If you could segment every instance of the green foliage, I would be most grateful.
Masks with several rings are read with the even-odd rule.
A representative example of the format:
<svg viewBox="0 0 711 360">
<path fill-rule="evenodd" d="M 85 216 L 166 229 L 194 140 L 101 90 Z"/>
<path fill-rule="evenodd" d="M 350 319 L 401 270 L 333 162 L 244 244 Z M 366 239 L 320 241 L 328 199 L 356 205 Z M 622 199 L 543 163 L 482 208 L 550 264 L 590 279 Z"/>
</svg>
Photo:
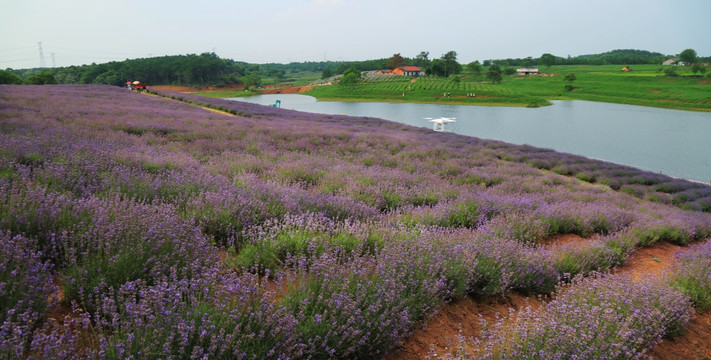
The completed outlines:
<svg viewBox="0 0 711 360">
<path fill-rule="evenodd" d="M 358 83 L 361 79 L 361 71 L 354 67 L 352 67 L 347 70 L 344 73 L 343 77 L 341 81 L 341 85 L 346 86 L 352 86 Z"/>
<path fill-rule="evenodd" d="M 414 60 L 414 64 L 419 67 L 424 68 L 425 68 L 429 67 L 430 63 L 431 63 L 429 59 L 429 52 L 425 51 L 423 51 L 418 54 Z"/>
<path fill-rule="evenodd" d="M 44 162 L 44 159 L 42 155 L 35 152 L 29 152 L 25 153 L 16 160 L 20 164 L 28 166 L 35 167 L 41 166 Z"/>
<path fill-rule="evenodd" d="M 571 91 L 575 88 L 573 84 L 576 79 L 577 81 L 577 79 L 574 73 L 569 73 L 564 78 L 567 83 L 565 86 L 565 90 L 567 91 Z"/>
<path fill-rule="evenodd" d="M 289 231 L 278 234 L 274 239 L 267 239 L 254 243 L 243 246 L 234 261 L 233 265 L 256 272 L 263 275 L 269 270 L 273 275 L 273 270 L 275 270 L 283 265 L 285 260 L 290 256 L 297 256 L 309 254 L 313 256 L 316 256 L 323 251 L 323 242 L 322 235 L 307 231 Z M 309 246 L 312 242 L 317 245 L 310 248 Z"/>
<path fill-rule="evenodd" d="M 684 274 L 678 274 L 672 281 L 672 285 L 691 298 L 691 300 L 694 304 L 694 306 L 698 312 L 702 313 L 711 309 L 711 288 L 708 288 L 709 284 L 705 283 L 698 278 Z M 711 266 L 706 263 L 706 271 L 707 273 L 711 272 Z"/>
<path fill-rule="evenodd" d="M 261 85 L 261 77 L 257 74 L 250 74 L 252 75 L 248 75 L 241 77 L 241 81 L 244 85 L 245 88 L 248 88 L 257 87 Z"/>
<path fill-rule="evenodd" d="M 575 177 L 580 180 L 591 183 L 595 182 L 596 179 L 594 175 L 589 173 L 584 172 L 580 172 L 575 175 Z"/>
<path fill-rule="evenodd" d="M 229 79 L 236 79 L 246 74 L 247 64 L 219 58 L 213 53 L 204 53 L 199 55 L 194 54 L 134 59 L 97 64 L 54 68 L 46 71 L 54 76 L 56 83 L 73 83 L 121 85 L 130 80 L 136 80 L 150 84 L 202 85 L 223 83 Z M 34 76 L 34 70 L 26 70 L 24 76 L 29 77 Z"/>
<path fill-rule="evenodd" d="M 489 78 L 490 79 L 492 83 L 501 83 L 502 81 L 502 73 L 501 68 L 497 65 L 493 65 L 489 67 L 487 74 L 487 78 Z"/>
<path fill-rule="evenodd" d="M 677 69 L 674 67 L 667 67 L 669 68 L 665 68 L 664 71 L 665 75 L 669 77 L 678 77 Z"/>
<path fill-rule="evenodd" d="M 90 252 L 79 262 L 67 268 L 64 273 L 66 281 L 63 282 L 64 300 L 68 304 L 74 301 L 78 302 L 91 310 L 92 302 L 91 295 L 83 289 L 94 289 L 103 287 L 107 289 L 112 288 L 117 289 L 126 282 L 139 279 L 146 279 L 145 274 L 151 272 L 152 268 L 146 264 L 151 264 L 151 259 L 160 256 L 172 254 L 175 250 L 170 242 L 166 242 L 156 247 L 147 242 L 135 241 L 131 239 L 133 246 L 127 247 L 125 251 L 114 256 L 108 255 L 109 251 Z M 80 281 L 68 281 L 71 279 L 80 279 Z"/>
<path fill-rule="evenodd" d="M 483 69 L 481 65 L 478 61 L 476 61 L 469 63 L 467 66 L 467 70 L 476 76 L 480 76 L 483 70 Z"/>
<path fill-rule="evenodd" d="M 430 62 L 430 66 L 426 69 L 426 73 L 429 75 L 438 76 L 444 76 L 445 74 L 445 67 L 443 62 L 439 59 L 434 59 Z"/>
<path fill-rule="evenodd" d="M 556 60 L 555 56 L 549 53 L 543 53 L 540 58 L 540 62 L 545 65 L 549 70 L 552 65 L 555 65 L 556 61 Z"/>
<path fill-rule="evenodd" d="M 49 72 L 41 72 L 37 74 L 29 77 L 26 81 L 28 84 L 35 85 L 53 84 L 57 84 L 57 82 L 53 75 Z"/>
<path fill-rule="evenodd" d="M 583 55 L 567 59 L 561 58 L 556 59 L 556 64 L 575 65 L 597 65 L 614 64 L 618 65 L 639 64 L 659 64 L 665 59 L 665 55 L 660 53 L 643 50 L 623 49 L 619 49 L 603 53 L 590 55 Z"/>
<path fill-rule="evenodd" d="M 706 72 L 706 68 L 700 64 L 697 63 L 692 66 L 692 71 L 694 74 L 701 73 L 702 75 Z"/>
<path fill-rule="evenodd" d="M 322 71 L 322 75 L 321 78 L 324 79 L 334 76 L 334 73 L 332 69 L 328 68 L 327 68 Z"/>
<path fill-rule="evenodd" d="M 446 217 L 440 220 L 437 225 L 454 228 L 459 227 L 465 227 L 474 228 L 478 226 L 480 219 L 479 217 L 481 213 L 479 209 L 479 205 L 475 202 L 470 200 L 465 200 L 454 205 Z"/>
<path fill-rule="evenodd" d="M 297 258 L 303 256 L 314 259 L 324 253 L 326 247 L 337 248 L 343 259 L 356 255 L 374 254 L 383 247 L 384 239 L 376 234 L 368 234 L 364 239 L 343 231 L 330 234 L 321 232 L 299 229 L 285 231 L 270 237 L 243 246 L 235 257 L 227 262 L 231 265 L 263 275 L 268 274 L 273 275 L 275 270 L 283 267 L 289 258 Z"/>
<path fill-rule="evenodd" d="M 506 105 L 525 106 L 532 104 L 539 106 L 549 105 L 548 100 L 561 99 L 575 99 L 694 110 L 711 111 L 711 103 L 708 103 L 708 85 L 691 76 L 691 68 L 667 67 L 679 72 L 679 76 L 672 78 L 660 76 L 659 65 L 637 65 L 633 73 L 622 73 L 618 65 L 584 66 L 556 65 L 550 69 L 550 73 L 560 73 L 560 75 L 527 77 L 508 77 L 499 84 L 493 85 L 470 76 L 461 78 L 461 82 L 456 84 L 449 80 L 431 76 L 417 78 L 414 83 L 407 77 L 392 76 L 373 79 L 367 78 L 363 80 L 356 86 L 351 87 L 329 86 L 320 86 L 310 90 L 308 94 L 320 99 L 374 101 L 406 101 L 411 102 Z M 565 77 L 570 74 L 574 74 L 576 78 L 573 85 L 575 91 L 566 92 L 564 88 L 566 84 Z M 442 64 L 440 59 L 435 59 L 428 72 Z M 442 97 L 444 92 L 451 93 L 450 97 Z M 467 95 L 476 93 L 474 97 Z"/>
<path fill-rule="evenodd" d="M 461 71 L 461 65 L 457 61 L 457 55 L 456 51 L 450 51 L 442 55 L 441 59 L 444 70 L 444 76 L 446 77 L 450 75 L 457 74 Z"/>
<path fill-rule="evenodd" d="M 640 246 L 648 246 L 660 241 L 665 241 L 679 245 L 685 245 L 693 240 L 693 236 L 683 229 L 667 225 L 664 226 L 660 226 L 648 228 L 639 228 L 632 230 L 632 234 L 637 238 Z"/>
<path fill-rule="evenodd" d="M 697 60 L 697 54 L 695 50 L 693 49 L 684 49 L 679 55 L 679 60 L 687 64 L 692 64 L 696 62 Z"/>
<path fill-rule="evenodd" d="M 8 71 L 2 70 L 0 70 L 0 84 L 22 84 L 23 82 L 22 78 L 15 74 Z"/>
</svg>

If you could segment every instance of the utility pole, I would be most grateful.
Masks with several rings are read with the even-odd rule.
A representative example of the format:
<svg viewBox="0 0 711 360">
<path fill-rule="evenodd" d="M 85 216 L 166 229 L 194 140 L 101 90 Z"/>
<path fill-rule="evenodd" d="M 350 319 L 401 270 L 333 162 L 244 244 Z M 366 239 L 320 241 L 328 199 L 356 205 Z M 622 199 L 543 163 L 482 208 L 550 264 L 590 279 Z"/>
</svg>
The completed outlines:
<svg viewBox="0 0 711 360">
<path fill-rule="evenodd" d="M 42 41 L 38 42 L 39 49 L 40 65 L 41 68 L 45 68 L 46 66 L 45 58 L 44 58 L 42 46 Z"/>
<path fill-rule="evenodd" d="M 55 54 L 53 51 L 51 54 L 52 63 L 52 67 L 54 68 L 56 67 Z"/>
</svg>

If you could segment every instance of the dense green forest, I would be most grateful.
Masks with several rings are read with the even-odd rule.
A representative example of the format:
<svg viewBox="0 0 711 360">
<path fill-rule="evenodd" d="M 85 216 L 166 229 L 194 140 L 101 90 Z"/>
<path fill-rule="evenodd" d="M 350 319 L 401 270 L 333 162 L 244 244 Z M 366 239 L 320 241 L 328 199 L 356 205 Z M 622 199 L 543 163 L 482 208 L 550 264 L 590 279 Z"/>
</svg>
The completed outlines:
<svg viewBox="0 0 711 360">
<path fill-rule="evenodd" d="M 216 85 L 228 83 L 242 83 L 246 86 L 259 85 L 263 83 L 294 82 L 296 74 L 308 73 L 313 77 L 341 74 L 351 67 L 361 71 L 383 69 L 389 67 L 393 58 L 387 58 L 359 61 L 333 61 L 254 64 L 221 58 L 214 53 L 203 53 L 199 55 L 192 54 L 133 59 L 97 64 L 52 68 L 12 69 L 0 70 L 0 83 L 10 84 L 17 83 L 41 84 L 48 83 L 73 84 L 107 84 L 120 86 L 129 81 L 138 80 L 152 85 L 163 84 L 201 86 Z M 482 65 L 515 66 L 563 65 L 642 64 L 661 64 L 669 55 L 641 50 L 614 50 L 606 53 L 573 57 L 563 57 L 545 54 L 537 58 L 532 57 L 512 59 L 485 60 Z M 414 58 L 400 57 L 403 64 L 420 66 L 430 74 L 446 76 L 461 71 L 462 67 L 457 61 L 456 52 L 451 51 L 439 58 L 429 59 L 429 52 L 422 52 Z M 711 57 L 698 57 L 698 62 L 711 62 Z"/>
<path fill-rule="evenodd" d="M 628 65 L 651 64 L 660 64 L 665 60 L 672 56 L 663 54 L 656 52 L 651 52 L 643 50 L 615 50 L 599 54 L 586 55 L 582 55 L 574 57 L 565 57 L 553 56 L 554 61 L 552 65 Z M 545 56 L 537 58 L 526 58 L 489 60 L 485 62 L 502 66 L 546 65 Z"/>
</svg>

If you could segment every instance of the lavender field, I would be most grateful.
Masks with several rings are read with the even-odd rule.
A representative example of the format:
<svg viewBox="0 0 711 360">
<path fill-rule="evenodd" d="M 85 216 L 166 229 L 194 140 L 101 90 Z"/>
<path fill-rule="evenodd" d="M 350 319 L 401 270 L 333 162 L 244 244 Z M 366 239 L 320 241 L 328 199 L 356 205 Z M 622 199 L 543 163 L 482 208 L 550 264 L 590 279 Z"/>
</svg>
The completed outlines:
<svg viewBox="0 0 711 360">
<path fill-rule="evenodd" d="M 514 324 L 498 324 L 480 338 L 476 349 L 461 347 L 458 358 L 542 358 L 599 357 L 602 350 L 616 359 L 640 358 L 663 338 L 681 333 L 694 311 L 708 311 L 711 289 L 708 245 L 691 245 L 673 274 L 640 282 L 604 273 L 623 262 L 635 248 L 663 241 L 684 245 L 711 238 L 711 187 L 627 167 L 539 149 L 426 130 L 377 119 L 313 114 L 182 94 L 162 93 L 163 97 L 136 93 L 116 86 L 0 86 L 0 359 L 287 359 L 382 358 L 448 301 L 466 296 L 487 297 L 517 292 L 529 295 L 561 294 L 538 312 L 529 312 Z M 544 247 L 546 241 L 557 234 L 578 234 L 586 242 Z M 571 332 L 592 316 L 599 331 Z M 196 105 L 219 109 L 227 114 L 211 112 Z"/>
</svg>

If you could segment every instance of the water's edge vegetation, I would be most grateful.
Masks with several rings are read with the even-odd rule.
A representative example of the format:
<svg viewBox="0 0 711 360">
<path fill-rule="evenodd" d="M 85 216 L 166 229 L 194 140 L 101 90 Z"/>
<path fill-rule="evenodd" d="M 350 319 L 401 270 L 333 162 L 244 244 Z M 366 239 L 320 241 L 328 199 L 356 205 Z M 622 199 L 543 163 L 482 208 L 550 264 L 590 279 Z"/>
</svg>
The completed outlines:
<svg viewBox="0 0 711 360">
<path fill-rule="evenodd" d="M 540 312 L 526 314 L 515 327 L 493 326 L 474 353 L 456 354 L 463 358 L 504 358 L 546 349 L 541 358 L 608 351 L 618 358 L 638 358 L 662 339 L 682 332 L 693 311 L 707 311 L 711 288 L 707 280 L 711 223 L 711 186 L 548 150 L 427 130 L 377 119 L 314 114 L 178 93 L 157 92 L 155 97 L 115 87 L 91 85 L 0 86 L 0 358 L 74 359 L 175 358 L 242 358 L 281 359 L 380 358 L 444 303 L 463 296 L 488 297 L 514 292 L 546 296 L 558 289 L 567 289 Z M 638 281 L 603 273 L 624 262 L 633 249 L 661 241 L 690 246 L 670 276 Z M 551 248 L 541 244 L 556 234 L 575 234 L 589 239 L 585 243 Z M 578 346 L 582 333 L 565 329 L 591 329 L 586 348 Z M 224 113 L 204 111 L 205 106 Z"/>
</svg>

